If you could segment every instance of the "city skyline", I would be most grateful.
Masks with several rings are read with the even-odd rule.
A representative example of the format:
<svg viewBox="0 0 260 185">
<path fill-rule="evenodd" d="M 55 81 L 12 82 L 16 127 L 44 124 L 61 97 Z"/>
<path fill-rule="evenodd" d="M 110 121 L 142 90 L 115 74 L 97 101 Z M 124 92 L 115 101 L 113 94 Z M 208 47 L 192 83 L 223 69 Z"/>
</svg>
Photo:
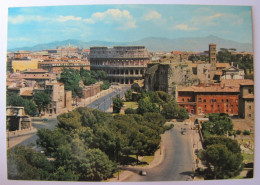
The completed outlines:
<svg viewBox="0 0 260 185">
<path fill-rule="evenodd" d="M 31 46 L 38 44 L 69 39 L 76 39 L 84 41 L 98 40 L 114 42 L 127 42 L 139 40 L 148 37 L 164 37 L 172 39 L 187 37 L 204 37 L 210 35 L 214 35 L 222 38 L 236 41 L 242 43 L 252 43 L 252 33 L 251 10 L 251 6 L 227 6 L 195 5 L 89 5 L 85 6 L 59 6 L 31 7 L 9 8 L 8 17 L 8 49 L 20 47 Z"/>
</svg>

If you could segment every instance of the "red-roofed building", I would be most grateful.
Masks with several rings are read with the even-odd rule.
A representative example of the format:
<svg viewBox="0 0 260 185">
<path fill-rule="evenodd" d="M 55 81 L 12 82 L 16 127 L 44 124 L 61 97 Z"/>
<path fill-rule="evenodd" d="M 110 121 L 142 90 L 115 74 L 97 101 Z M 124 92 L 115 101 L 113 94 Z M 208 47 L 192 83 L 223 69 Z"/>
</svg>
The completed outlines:
<svg viewBox="0 0 260 185">
<path fill-rule="evenodd" d="M 239 111 L 239 104 L 240 84 L 251 84 L 254 82 L 251 80 L 224 80 L 219 84 L 211 84 L 209 85 L 203 84 L 196 86 L 192 86 L 179 90 L 178 91 L 177 102 L 179 106 L 184 108 L 188 113 L 197 114 L 220 113 L 225 113 L 231 115 L 238 115 Z"/>
</svg>

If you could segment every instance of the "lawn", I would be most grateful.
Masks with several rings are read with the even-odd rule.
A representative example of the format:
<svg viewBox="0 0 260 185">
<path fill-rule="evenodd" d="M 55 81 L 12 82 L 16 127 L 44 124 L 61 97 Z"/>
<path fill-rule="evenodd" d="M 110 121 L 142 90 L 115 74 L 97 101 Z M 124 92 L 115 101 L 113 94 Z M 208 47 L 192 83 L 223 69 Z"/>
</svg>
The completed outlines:
<svg viewBox="0 0 260 185">
<path fill-rule="evenodd" d="M 254 154 L 250 154 L 244 153 L 242 155 L 244 160 L 242 161 L 245 163 L 255 162 L 254 161 Z"/>
<path fill-rule="evenodd" d="M 134 109 L 138 108 L 138 103 L 136 102 L 124 102 L 125 108 L 125 109 L 130 108 Z"/>
</svg>

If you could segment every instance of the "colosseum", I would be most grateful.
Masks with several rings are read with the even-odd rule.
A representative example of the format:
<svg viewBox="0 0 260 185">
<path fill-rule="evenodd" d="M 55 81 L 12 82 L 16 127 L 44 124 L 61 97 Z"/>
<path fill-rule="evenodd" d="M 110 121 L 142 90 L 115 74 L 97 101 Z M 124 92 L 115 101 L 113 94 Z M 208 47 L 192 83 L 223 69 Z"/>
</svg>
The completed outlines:
<svg viewBox="0 0 260 185">
<path fill-rule="evenodd" d="M 114 82 L 124 84 L 133 84 L 134 80 L 138 80 L 143 79 L 143 75 L 145 72 L 148 63 L 150 62 L 151 58 L 150 54 L 145 46 L 116 46 L 112 48 L 104 47 L 90 47 L 90 66 L 91 70 L 104 70 L 107 74 L 108 79 L 110 83 Z"/>
</svg>

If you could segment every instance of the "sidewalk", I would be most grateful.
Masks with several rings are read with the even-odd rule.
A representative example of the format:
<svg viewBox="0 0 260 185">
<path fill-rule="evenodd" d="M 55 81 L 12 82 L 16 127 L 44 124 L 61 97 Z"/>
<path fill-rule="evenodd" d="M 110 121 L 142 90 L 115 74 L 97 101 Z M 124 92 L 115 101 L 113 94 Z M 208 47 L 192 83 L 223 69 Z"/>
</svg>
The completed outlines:
<svg viewBox="0 0 260 185">
<path fill-rule="evenodd" d="M 154 160 L 148 165 L 143 167 L 139 166 L 130 167 L 128 168 L 139 170 L 145 169 L 149 169 L 157 166 L 160 165 L 163 160 L 165 156 L 165 147 L 162 139 L 161 146 L 161 150 L 160 148 L 155 152 L 154 156 Z M 122 182 L 126 179 L 133 175 L 135 173 L 127 170 L 126 170 L 122 172 L 121 172 L 119 176 L 119 180 L 118 181 L 118 176 L 112 178 L 107 181 L 109 182 Z M 164 137 L 164 135 L 163 134 L 162 138 Z"/>
<path fill-rule="evenodd" d="M 18 131 L 17 129 L 17 131 L 7 132 L 6 133 L 6 145 L 7 149 L 9 149 L 15 146 L 20 143 L 29 138 L 37 132 L 37 129 L 33 127 L 31 127 L 31 128 Z"/>
</svg>

